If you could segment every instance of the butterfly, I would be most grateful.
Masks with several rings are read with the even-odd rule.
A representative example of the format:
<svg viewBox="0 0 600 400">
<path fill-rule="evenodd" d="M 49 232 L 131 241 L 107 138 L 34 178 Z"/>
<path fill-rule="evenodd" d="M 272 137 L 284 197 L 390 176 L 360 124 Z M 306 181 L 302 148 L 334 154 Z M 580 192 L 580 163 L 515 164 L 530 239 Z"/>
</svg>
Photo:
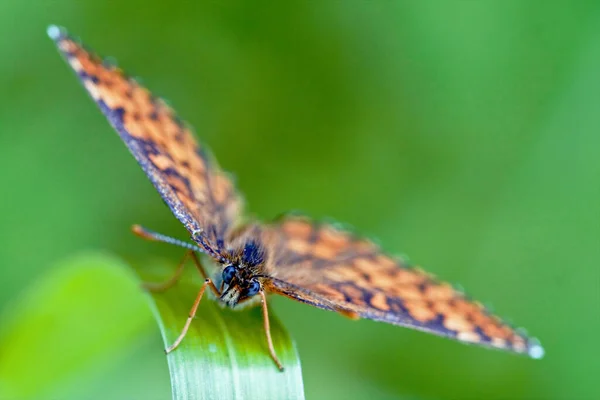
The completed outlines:
<svg viewBox="0 0 600 400">
<path fill-rule="evenodd" d="M 192 259 L 205 280 L 201 287 L 180 335 L 165 352 L 173 351 L 184 338 L 206 289 L 211 290 L 222 305 L 232 308 L 261 304 L 263 313 L 266 339 L 271 357 L 279 369 L 284 370 L 274 350 L 269 327 L 267 294 L 277 294 L 354 319 L 364 318 L 411 328 L 469 343 L 526 354 L 534 358 L 542 358 L 544 351 L 539 342 L 504 322 L 479 303 L 471 300 L 460 291 L 419 268 L 410 266 L 406 261 L 388 255 L 372 242 L 329 224 L 316 222 L 302 216 L 286 216 L 269 223 L 254 221 L 242 223 L 243 201 L 229 178 L 206 148 L 196 140 L 191 128 L 182 122 L 170 107 L 111 63 L 105 62 L 74 39 L 63 28 L 49 26 L 48 34 L 78 76 L 81 82 L 133 155 L 172 212 L 188 231 L 193 243 L 185 242 L 136 226 L 133 232 L 146 239 L 171 243 L 188 249 L 186 256 Z M 203 253 L 213 260 L 218 274 L 210 278 L 196 254 Z M 175 275 L 164 287 L 176 281 L 183 266 L 182 262 Z"/>
</svg>

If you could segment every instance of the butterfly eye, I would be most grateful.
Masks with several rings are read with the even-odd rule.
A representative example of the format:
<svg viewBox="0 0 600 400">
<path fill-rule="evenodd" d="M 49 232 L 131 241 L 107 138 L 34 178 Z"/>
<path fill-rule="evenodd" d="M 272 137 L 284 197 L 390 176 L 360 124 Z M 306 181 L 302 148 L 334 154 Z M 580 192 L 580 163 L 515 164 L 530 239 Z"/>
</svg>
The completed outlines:
<svg viewBox="0 0 600 400">
<path fill-rule="evenodd" d="M 247 295 L 248 297 L 256 295 L 259 292 L 260 288 L 260 284 L 256 281 L 251 281 L 249 286 L 247 290 Z"/>
<path fill-rule="evenodd" d="M 223 282 L 226 284 L 230 284 L 236 273 L 236 270 L 234 266 L 231 265 L 226 267 L 223 271 L 222 276 Z"/>
</svg>

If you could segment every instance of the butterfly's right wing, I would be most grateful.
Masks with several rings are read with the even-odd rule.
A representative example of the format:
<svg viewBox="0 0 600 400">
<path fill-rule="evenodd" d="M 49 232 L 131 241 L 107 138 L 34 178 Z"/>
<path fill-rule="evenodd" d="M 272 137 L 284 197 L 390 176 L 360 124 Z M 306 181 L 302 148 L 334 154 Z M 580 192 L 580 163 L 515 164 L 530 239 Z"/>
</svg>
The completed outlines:
<svg viewBox="0 0 600 400">
<path fill-rule="evenodd" d="M 447 283 L 439 281 L 421 269 L 408 267 L 404 261 L 387 256 L 374 244 L 328 225 L 315 223 L 305 218 L 292 217 L 264 227 L 263 238 L 268 256 L 268 270 L 273 279 L 267 290 L 322 308 L 339 312 L 351 317 L 371 319 L 421 330 L 462 341 L 538 356 L 542 349 L 537 342 L 528 338 L 488 312 L 481 304 L 470 300 Z"/>
<path fill-rule="evenodd" d="M 197 142 L 190 128 L 180 121 L 173 110 L 133 79 L 128 78 L 115 66 L 105 63 L 69 36 L 63 29 L 53 26 L 47 31 L 62 54 L 77 74 L 84 86 L 141 166 L 175 216 L 181 221 L 197 243 L 208 253 L 216 258 L 220 257 L 226 240 L 242 211 L 243 203 L 232 182 L 209 155 L 208 150 Z"/>
</svg>

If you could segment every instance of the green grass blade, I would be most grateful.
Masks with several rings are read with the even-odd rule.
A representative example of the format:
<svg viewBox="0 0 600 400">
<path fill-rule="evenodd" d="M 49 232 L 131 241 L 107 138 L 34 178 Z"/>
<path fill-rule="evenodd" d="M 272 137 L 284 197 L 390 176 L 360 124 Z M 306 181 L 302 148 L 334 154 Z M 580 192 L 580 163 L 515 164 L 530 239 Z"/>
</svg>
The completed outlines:
<svg viewBox="0 0 600 400">
<path fill-rule="evenodd" d="M 197 315 L 181 345 L 167 356 L 171 376 L 173 399 L 304 399 L 304 393 L 299 358 L 293 343 L 278 320 L 270 313 L 271 331 L 276 351 L 285 368 L 284 372 L 279 371 L 270 357 L 266 342 L 261 311 L 259 307 L 238 311 L 223 309 L 216 304 L 207 290 L 198 310 Z M 181 331 L 201 283 L 196 270 L 190 266 L 182 278 L 175 286 L 164 292 L 150 293 L 156 317 L 166 346 L 172 344 Z M 146 264 L 135 269 L 143 281 L 159 281 L 167 279 L 175 270 L 175 262 Z"/>
<path fill-rule="evenodd" d="M 145 337 L 153 322 L 138 279 L 162 280 L 174 272 L 174 262 L 152 263 L 136 269 L 137 278 L 123 261 L 99 252 L 80 255 L 60 263 L 38 279 L 27 291 L 3 308 L 0 318 L 0 397 L 25 399 L 68 398 L 86 383 L 87 372 L 118 365 L 120 355 Z M 293 343 L 275 317 L 271 316 L 272 333 L 278 355 L 286 368 L 285 372 L 279 372 L 269 355 L 265 339 L 260 308 L 237 311 L 221 309 L 207 296 L 200 305 L 198 314 L 180 347 L 167 356 L 163 355 L 163 349 L 156 345 L 157 359 L 166 358 L 169 366 L 173 398 L 178 399 L 304 399 L 300 363 Z M 191 266 L 181 281 L 167 292 L 151 294 L 151 305 L 166 344 L 172 343 L 182 328 L 201 282 L 193 274 L 195 270 Z M 132 393 L 143 393 L 137 388 L 132 388 Z"/>
</svg>

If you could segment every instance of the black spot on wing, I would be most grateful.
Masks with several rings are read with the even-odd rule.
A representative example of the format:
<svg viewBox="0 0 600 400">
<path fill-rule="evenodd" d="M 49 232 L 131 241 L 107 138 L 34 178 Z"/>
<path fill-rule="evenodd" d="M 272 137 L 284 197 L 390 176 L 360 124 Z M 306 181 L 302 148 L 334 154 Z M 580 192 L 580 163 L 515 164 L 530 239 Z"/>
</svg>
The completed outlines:
<svg viewBox="0 0 600 400">
<path fill-rule="evenodd" d="M 121 136 L 125 134 L 129 136 L 123 124 L 125 111 L 124 108 L 121 107 L 114 109 L 111 108 L 101 99 L 96 102 L 103 113 L 108 119 L 110 124 L 114 127 Z"/>
<path fill-rule="evenodd" d="M 83 81 L 89 80 L 93 82 L 94 84 L 98 84 L 100 83 L 100 79 L 95 75 L 90 74 L 86 71 L 84 70 L 82 70 L 78 72 L 78 77 Z"/>
<path fill-rule="evenodd" d="M 475 325 L 474 331 L 478 334 L 481 340 L 486 343 L 491 343 L 493 339 L 486 334 L 483 331 L 480 326 Z"/>
</svg>

